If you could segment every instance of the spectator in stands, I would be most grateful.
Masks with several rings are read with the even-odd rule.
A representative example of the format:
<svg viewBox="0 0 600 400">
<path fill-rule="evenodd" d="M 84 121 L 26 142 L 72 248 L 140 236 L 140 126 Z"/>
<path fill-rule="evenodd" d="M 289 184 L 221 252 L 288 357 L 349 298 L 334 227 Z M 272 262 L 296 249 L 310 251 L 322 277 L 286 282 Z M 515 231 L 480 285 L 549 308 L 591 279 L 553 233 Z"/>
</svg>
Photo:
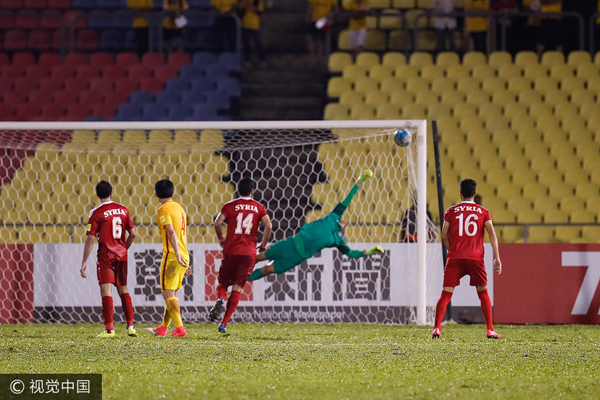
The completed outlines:
<svg viewBox="0 0 600 400">
<path fill-rule="evenodd" d="M 488 43 L 488 38 L 487 34 L 489 27 L 489 18 L 481 17 L 467 17 L 466 28 L 471 40 L 470 49 L 480 52 L 487 53 Z M 482 12 L 489 11 L 490 7 L 490 0 L 469 0 L 466 7 L 466 11 L 477 12 Z"/>
<path fill-rule="evenodd" d="M 563 46 L 562 40 L 563 30 L 562 20 L 561 16 L 551 15 L 544 16 L 545 13 L 558 13 L 562 12 L 562 0 L 538 0 L 539 6 L 534 2 L 533 7 L 538 8 L 541 13 L 540 27 L 538 31 L 539 35 L 537 39 L 537 51 L 540 56 L 545 50 L 554 50 L 563 51 Z"/>
<path fill-rule="evenodd" d="M 237 22 L 234 13 L 236 12 L 238 0 L 211 0 L 211 4 L 216 8 L 218 15 L 215 19 L 215 34 L 217 42 L 217 47 L 219 52 L 233 52 L 237 50 Z"/>
<path fill-rule="evenodd" d="M 164 38 L 170 51 L 176 52 L 179 51 L 183 51 L 183 47 L 182 28 L 187 25 L 187 19 L 185 16 L 185 12 L 189 7 L 187 0 L 164 0 L 163 4 L 163 8 L 168 14 L 168 16 L 164 18 L 163 23 Z"/>
<path fill-rule="evenodd" d="M 369 10 L 369 5 L 368 0 L 350 0 L 345 7 L 352 14 L 349 22 L 350 44 L 354 57 L 359 53 L 364 50 L 365 41 L 367 32 L 366 15 Z"/>
<path fill-rule="evenodd" d="M 412 196 L 413 200 L 413 206 L 403 212 L 401 222 L 401 235 L 400 242 L 417 243 L 417 209 L 416 192 Z M 435 235 L 433 224 L 427 223 L 427 241 L 429 242 L 434 241 Z M 432 221 L 432 215 L 427 207 L 427 217 L 429 221 Z"/>
<path fill-rule="evenodd" d="M 331 27 L 330 19 L 337 10 L 338 6 L 337 0 L 308 0 L 309 4 L 308 14 L 309 26 L 309 34 L 307 38 L 308 47 L 313 60 L 313 64 L 325 63 L 327 35 Z"/>
<path fill-rule="evenodd" d="M 244 67 L 252 67 L 251 41 L 253 43 L 259 58 L 261 67 L 266 67 L 266 54 L 260 33 L 260 16 L 264 10 L 264 4 L 262 0 L 241 0 L 240 7 L 243 11 L 242 28 L 242 35 L 245 60 Z"/>
<path fill-rule="evenodd" d="M 474 202 L 479 205 L 482 205 L 482 199 L 481 195 L 477 194 L 474 197 Z"/>
<path fill-rule="evenodd" d="M 147 16 L 143 15 L 146 12 L 151 12 L 154 8 L 153 0 L 127 0 L 128 9 L 129 7 L 134 13 L 133 25 L 137 44 L 137 51 L 140 57 L 148 51 L 149 32 L 148 27 L 148 21 Z"/>
<path fill-rule="evenodd" d="M 512 23 L 511 19 L 505 16 L 504 14 L 519 11 L 519 3 L 515 0 L 490 0 L 490 11 L 497 13 L 496 42 L 495 50 L 499 50 L 503 49 L 502 38 L 502 32 L 504 27 L 506 31 L 506 35 L 507 45 L 505 50 L 512 51 L 514 40 L 511 29 Z"/>
<path fill-rule="evenodd" d="M 457 27 L 457 23 L 456 18 L 448 16 L 436 16 L 434 19 L 434 27 L 436 31 L 437 40 L 436 51 L 455 51 L 454 35 Z M 430 9 L 436 13 L 451 13 L 455 11 L 456 4 L 456 0 L 434 0 L 430 8 Z"/>
</svg>

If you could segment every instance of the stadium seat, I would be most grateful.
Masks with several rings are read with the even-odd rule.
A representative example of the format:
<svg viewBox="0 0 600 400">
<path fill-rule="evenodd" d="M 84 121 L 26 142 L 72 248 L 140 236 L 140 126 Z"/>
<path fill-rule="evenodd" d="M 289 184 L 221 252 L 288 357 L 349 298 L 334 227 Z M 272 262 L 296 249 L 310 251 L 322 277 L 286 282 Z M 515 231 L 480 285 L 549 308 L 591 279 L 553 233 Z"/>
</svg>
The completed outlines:
<svg viewBox="0 0 600 400">
<path fill-rule="evenodd" d="M 377 53 L 369 52 L 361 52 L 356 56 L 355 65 L 366 67 L 368 69 L 369 69 L 373 66 L 378 65 L 380 65 L 380 61 L 379 56 Z"/>
<path fill-rule="evenodd" d="M 103 68 L 109 66 L 114 65 L 114 59 L 112 54 L 111 53 L 103 52 L 94 52 L 90 57 L 90 65 L 92 65 Z"/>
<path fill-rule="evenodd" d="M 123 104 L 118 107 L 116 115 L 111 119 L 117 121 L 135 121 L 139 120 L 142 116 L 142 110 L 140 105 L 134 104 Z"/>
<path fill-rule="evenodd" d="M 554 235 L 554 228 L 550 227 L 538 226 L 533 226 L 528 228 L 528 243 L 551 243 L 555 242 Z M 524 221 L 522 222 L 542 222 L 537 217 L 534 212 L 530 212 L 529 215 L 523 215 Z M 525 220 L 529 217 L 532 220 Z M 519 219 L 519 215 L 517 218 Z"/>
<path fill-rule="evenodd" d="M 385 79 L 393 79 L 394 70 L 391 66 L 385 65 L 375 65 L 369 68 L 369 72 L 368 74 L 370 78 L 378 80 L 381 82 Z M 386 88 L 386 90 L 391 90 L 389 89 Z"/>
<path fill-rule="evenodd" d="M 54 95 L 54 102 L 61 105 L 66 106 L 77 103 L 78 99 L 78 94 L 79 93 L 71 91 L 65 90 L 64 91 L 56 92 Z"/>
<path fill-rule="evenodd" d="M 364 101 L 365 104 L 376 106 L 380 104 L 385 104 L 389 103 L 389 96 L 386 92 L 376 91 L 370 91 L 365 94 Z M 354 92 L 354 93 L 359 94 L 358 92 Z"/>
<path fill-rule="evenodd" d="M 553 66 L 551 65 L 563 64 L 565 61 L 564 55 L 562 52 L 558 51 L 547 51 L 542 54 L 540 62 L 542 65 Z"/>
<path fill-rule="evenodd" d="M 382 65 L 390 66 L 390 67 L 394 68 L 401 65 L 405 65 L 406 63 L 406 57 L 404 53 L 398 52 L 387 52 L 383 54 L 382 61 Z"/>
<path fill-rule="evenodd" d="M 400 107 L 396 105 L 390 104 L 377 104 L 375 113 L 377 119 L 396 119 L 400 118 L 401 112 Z"/>
<path fill-rule="evenodd" d="M 495 67 L 496 69 L 502 66 L 504 66 L 512 64 L 512 57 L 509 52 L 503 51 L 495 51 L 490 54 L 488 58 L 488 64 L 491 66 Z"/>
<path fill-rule="evenodd" d="M 538 61 L 538 56 L 535 52 L 531 51 L 519 51 L 515 56 L 514 64 L 523 67 L 530 65 L 533 65 L 538 64 L 539 60 Z"/>
<path fill-rule="evenodd" d="M 432 65 L 433 63 L 433 59 L 431 55 L 431 54 L 424 52 L 415 52 L 410 55 L 409 59 L 409 63 L 410 65 L 415 67 L 420 68 L 427 65 Z"/>
<path fill-rule="evenodd" d="M 582 64 L 573 66 L 576 68 L 576 75 L 579 77 L 586 79 L 586 80 L 591 78 L 598 77 L 600 74 L 600 66 L 596 64 Z"/>
<path fill-rule="evenodd" d="M 511 79 L 517 78 L 522 76 L 522 69 L 520 66 L 513 64 L 508 64 L 510 65 L 505 65 L 498 69 L 497 76 L 497 77 L 507 81 Z"/>
<path fill-rule="evenodd" d="M 81 51 L 93 51 L 98 49 L 99 44 L 99 40 L 98 33 L 94 30 L 88 29 L 84 29 L 86 30 L 81 30 L 76 33 L 76 50 Z"/>
<path fill-rule="evenodd" d="M 328 63 L 328 68 L 330 72 L 336 73 L 340 73 L 343 71 L 344 67 L 352 64 L 352 58 L 350 54 L 345 52 L 335 52 L 330 55 Z"/>
<path fill-rule="evenodd" d="M 470 70 L 471 69 L 466 66 L 462 65 L 451 65 L 446 68 L 446 76 L 454 81 L 457 81 L 458 79 L 471 77 L 470 76 Z"/>
<path fill-rule="evenodd" d="M 401 106 L 405 105 L 406 104 L 410 104 L 414 102 L 414 96 L 412 93 L 404 91 L 392 91 L 390 95 L 390 104 Z"/>
</svg>

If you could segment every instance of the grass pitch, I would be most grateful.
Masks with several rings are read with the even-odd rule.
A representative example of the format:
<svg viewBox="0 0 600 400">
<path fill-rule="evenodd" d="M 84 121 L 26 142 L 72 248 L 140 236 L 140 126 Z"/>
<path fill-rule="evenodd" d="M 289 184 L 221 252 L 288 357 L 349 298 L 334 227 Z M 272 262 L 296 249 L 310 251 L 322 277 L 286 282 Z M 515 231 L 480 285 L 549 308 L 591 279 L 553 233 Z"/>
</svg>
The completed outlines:
<svg viewBox="0 0 600 400">
<path fill-rule="evenodd" d="M 0 373 L 103 373 L 103 399 L 352 399 L 555 399 L 600 399 L 600 329 L 596 326 L 496 326 L 503 338 L 499 341 L 485 338 L 485 327 L 480 325 L 450 325 L 442 328 L 442 340 L 432 341 L 429 327 L 342 324 L 320 325 L 230 324 L 228 336 L 219 334 L 213 324 L 186 325 L 189 337 L 185 339 L 157 338 L 150 335 L 143 326 L 137 325 L 139 338 L 126 337 L 124 326 L 117 326 L 117 338 L 100 340 L 94 336 L 103 330 L 101 325 L 0 325 Z"/>
</svg>

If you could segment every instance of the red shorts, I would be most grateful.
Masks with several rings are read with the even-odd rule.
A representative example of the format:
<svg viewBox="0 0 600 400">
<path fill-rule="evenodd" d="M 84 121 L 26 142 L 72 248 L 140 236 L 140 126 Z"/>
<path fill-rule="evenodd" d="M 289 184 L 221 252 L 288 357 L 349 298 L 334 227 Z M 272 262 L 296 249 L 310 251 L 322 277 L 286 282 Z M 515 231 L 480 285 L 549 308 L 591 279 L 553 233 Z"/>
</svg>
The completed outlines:
<svg viewBox="0 0 600 400">
<path fill-rule="evenodd" d="M 238 255 L 231 255 L 225 257 L 222 261 L 219 272 L 218 280 L 220 284 L 227 287 L 232 285 L 236 285 L 243 288 L 246 282 L 253 270 L 256 262 L 256 256 Z"/>
<path fill-rule="evenodd" d="M 123 261 L 116 261 L 105 259 L 98 259 L 97 266 L 97 274 L 99 285 L 111 283 L 118 287 L 127 285 L 127 260 Z"/>
<path fill-rule="evenodd" d="M 460 279 L 466 275 L 470 275 L 470 286 L 487 286 L 487 276 L 484 262 L 470 259 L 448 259 L 446 265 L 444 274 L 443 287 L 455 287 L 460 285 Z"/>
</svg>

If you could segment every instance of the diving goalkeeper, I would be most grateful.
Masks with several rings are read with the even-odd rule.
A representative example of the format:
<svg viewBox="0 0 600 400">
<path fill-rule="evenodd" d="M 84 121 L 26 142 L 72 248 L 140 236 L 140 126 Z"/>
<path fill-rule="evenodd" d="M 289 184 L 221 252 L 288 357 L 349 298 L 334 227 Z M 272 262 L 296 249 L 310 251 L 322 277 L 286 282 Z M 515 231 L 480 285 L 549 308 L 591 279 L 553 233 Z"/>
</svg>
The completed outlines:
<svg viewBox="0 0 600 400">
<path fill-rule="evenodd" d="M 305 225 L 301 228 L 299 233 L 294 236 L 275 243 L 267 249 L 261 247 L 257 258 L 257 262 L 268 260 L 274 261 L 261 268 L 254 270 L 248 280 L 253 281 L 273 273 L 279 274 L 289 270 L 315 255 L 325 248 L 335 247 L 350 258 L 358 258 L 375 254 L 382 254 L 385 250 L 380 246 L 374 246 L 365 251 L 351 250 L 342 237 L 348 222 L 341 219 L 343 213 L 364 182 L 373 176 L 373 171 L 365 170 L 346 198 L 335 207 L 333 211 L 323 218 Z"/>
</svg>

